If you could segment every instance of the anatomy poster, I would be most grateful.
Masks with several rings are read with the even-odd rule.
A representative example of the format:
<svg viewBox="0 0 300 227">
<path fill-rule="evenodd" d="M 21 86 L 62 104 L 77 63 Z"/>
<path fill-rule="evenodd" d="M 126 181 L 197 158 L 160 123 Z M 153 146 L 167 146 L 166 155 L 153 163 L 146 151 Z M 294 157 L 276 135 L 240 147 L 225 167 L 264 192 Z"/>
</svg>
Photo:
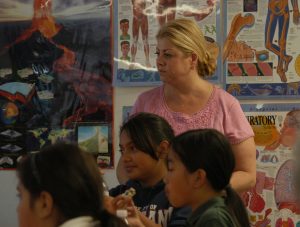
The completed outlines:
<svg viewBox="0 0 300 227">
<path fill-rule="evenodd" d="M 166 22 L 178 18 L 183 17 L 195 19 L 198 23 L 203 32 L 206 37 L 207 41 L 212 43 L 212 48 L 219 48 L 218 43 L 220 43 L 221 32 L 220 25 L 220 5 L 218 0 L 209 0 L 205 1 L 191 0 L 131 0 L 125 1 L 119 0 L 114 2 L 114 16 L 115 20 L 114 33 L 114 44 L 115 48 L 114 55 L 114 65 L 115 69 L 114 84 L 118 86 L 132 86 L 155 85 L 161 83 L 156 67 L 156 40 L 155 36 L 160 26 Z M 210 78 L 212 82 L 218 82 L 221 68 L 219 66 L 214 76 Z"/>
<path fill-rule="evenodd" d="M 109 125 L 112 121 L 112 91 L 111 21 L 111 0 L 88 0 L 84 1 L 78 0 L 67 1 L 57 0 L 2 0 L 0 6 L 1 17 L 0 22 L 0 133 L 1 140 L 0 147 L 0 168 L 14 168 L 19 157 L 24 153 L 38 150 L 45 145 L 62 140 L 75 140 L 75 129 L 77 124 L 83 122 L 103 122 Z"/>
<path fill-rule="evenodd" d="M 224 72 L 226 76 L 226 88 L 228 92 L 240 98 L 270 98 L 299 97 L 300 67 L 300 45 L 298 45 L 300 34 L 300 16 L 298 6 L 298 0 L 266 0 L 262 1 L 256 0 L 229 0 L 225 2 L 224 13 L 227 19 L 224 29 L 225 30 L 223 48 Z"/>
<path fill-rule="evenodd" d="M 300 213 L 298 196 L 300 191 L 295 190 L 296 180 L 300 176 L 294 177 L 299 172 L 295 171 L 295 154 L 300 151 L 296 151 L 295 147 L 297 139 L 297 132 L 300 128 L 300 104 L 266 104 L 262 105 L 244 104 L 242 107 L 249 122 L 254 130 L 256 147 L 257 173 L 256 186 L 243 195 L 244 200 L 249 213 L 252 226 L 262 226 L 266 227 L 283 226 L 300 226 Z"/>
</svg>

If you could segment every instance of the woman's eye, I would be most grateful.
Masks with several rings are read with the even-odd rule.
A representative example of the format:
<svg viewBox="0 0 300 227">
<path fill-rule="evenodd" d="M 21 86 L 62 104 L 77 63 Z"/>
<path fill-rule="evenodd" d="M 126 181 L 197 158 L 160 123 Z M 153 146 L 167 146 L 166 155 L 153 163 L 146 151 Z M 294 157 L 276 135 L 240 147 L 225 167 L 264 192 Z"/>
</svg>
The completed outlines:
<svg viewBox="0 0 300 227">
<path fill-rule="evenodd" d="M 154 54 L 158 56 L 159 54 L 160 53 L 156 51 Z"/>
<path fill-rule="evenodd" d="M 167 58 L 168 58 L 172 57 L 172 55 L 167 53 L 166 53 L 163 55 Z"/>
</svg>

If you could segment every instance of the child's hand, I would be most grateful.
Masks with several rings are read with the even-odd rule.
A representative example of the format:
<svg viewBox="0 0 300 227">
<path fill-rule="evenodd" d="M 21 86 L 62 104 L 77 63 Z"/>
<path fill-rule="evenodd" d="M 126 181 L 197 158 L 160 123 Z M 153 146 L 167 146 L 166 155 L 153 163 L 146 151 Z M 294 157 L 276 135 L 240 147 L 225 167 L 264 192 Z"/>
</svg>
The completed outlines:
<svg viewBox="0 0 300 227">
<path fill-rule="evenodd" d="M 128 214 L 127 218 L 126 218 L 130 227 L 145 227 L 140 218 L 140 213 L 135 206 L 133 201 L 131 197 L 122 195 L 121 195 L 117 197 L 116 196 L 114 203 L 115 201 L 116 206 L 120 208 L 117 209 L 126 209 Z"/>
<path fill-rule="evenodd" d="M 132 197 L 121 195 L 120 195 L 116 196 L 116 197 L 112 199 L 112 205 L 114 209 L 114 210 L 123 209 L 127 209 L 128 206 L 132 206 L 133 202 L 131 198 Z"/>
<path fill-rule="evenodd" d="M 104 196 L 104 206 L 107 211 L 112 214 L 115 214 L 116 210 L 114 209 L 113 202 L 114 198 L 110 196 Z"/>
</svg>

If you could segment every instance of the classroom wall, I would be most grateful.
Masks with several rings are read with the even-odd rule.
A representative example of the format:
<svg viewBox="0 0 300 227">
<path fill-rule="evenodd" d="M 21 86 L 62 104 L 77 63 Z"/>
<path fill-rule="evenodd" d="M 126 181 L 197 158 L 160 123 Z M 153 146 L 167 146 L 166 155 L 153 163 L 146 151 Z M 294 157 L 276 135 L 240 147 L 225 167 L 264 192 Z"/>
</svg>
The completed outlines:
<svg viewBox="0 0 300 227">
<path fill-rule="evenodd" d="M 17 181 L 15 171 L 0 171 L 0 227 L 17 227 L 17 216 L 16 209 L 18 201 L 16 189 Z M 134 102 L 140 93 L 147 90 L 152 87 L 114 87 L 114 121 L 113 134 L 114 150 L 115 154 L 114 158 L 115 168 L 120 157 L 119 148 L 118 146 L 119 142 L 118 133 L 119 135 L 119 128 L 121 124 L 122 120 L 122 110 L 123 106 L 131 106 Z M 109 170 L 104 170 L 105 173 L 104 178 L 109 188 L 116 186 L 118 183 L 115 172 L 115 169 L 111 169 Z M 254 99 L 252 102 L 258 104 L 266 102 L 263 100 L 261 100 L 257 103 Z M 243 103 L 252 103 L 249 101 L 243 101 Z"/>
</svg>

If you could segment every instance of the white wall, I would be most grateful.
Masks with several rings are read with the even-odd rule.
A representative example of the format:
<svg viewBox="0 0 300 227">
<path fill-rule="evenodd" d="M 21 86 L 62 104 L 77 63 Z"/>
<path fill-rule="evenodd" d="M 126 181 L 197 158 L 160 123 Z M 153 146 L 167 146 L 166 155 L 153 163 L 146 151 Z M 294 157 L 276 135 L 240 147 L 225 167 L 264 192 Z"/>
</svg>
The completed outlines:
<svg viewBox="0 0 300 227">
<path fill-rule="evenodd" d="M 0 226 L 3 227 L 17 227 L 17 220 L 16 209 L 18 201 L 18 199 L 16 196 L 17 192 L 16 189 L 17 179 L 15 173 L 15 171 L 0 171 Z"/>
</svg>

